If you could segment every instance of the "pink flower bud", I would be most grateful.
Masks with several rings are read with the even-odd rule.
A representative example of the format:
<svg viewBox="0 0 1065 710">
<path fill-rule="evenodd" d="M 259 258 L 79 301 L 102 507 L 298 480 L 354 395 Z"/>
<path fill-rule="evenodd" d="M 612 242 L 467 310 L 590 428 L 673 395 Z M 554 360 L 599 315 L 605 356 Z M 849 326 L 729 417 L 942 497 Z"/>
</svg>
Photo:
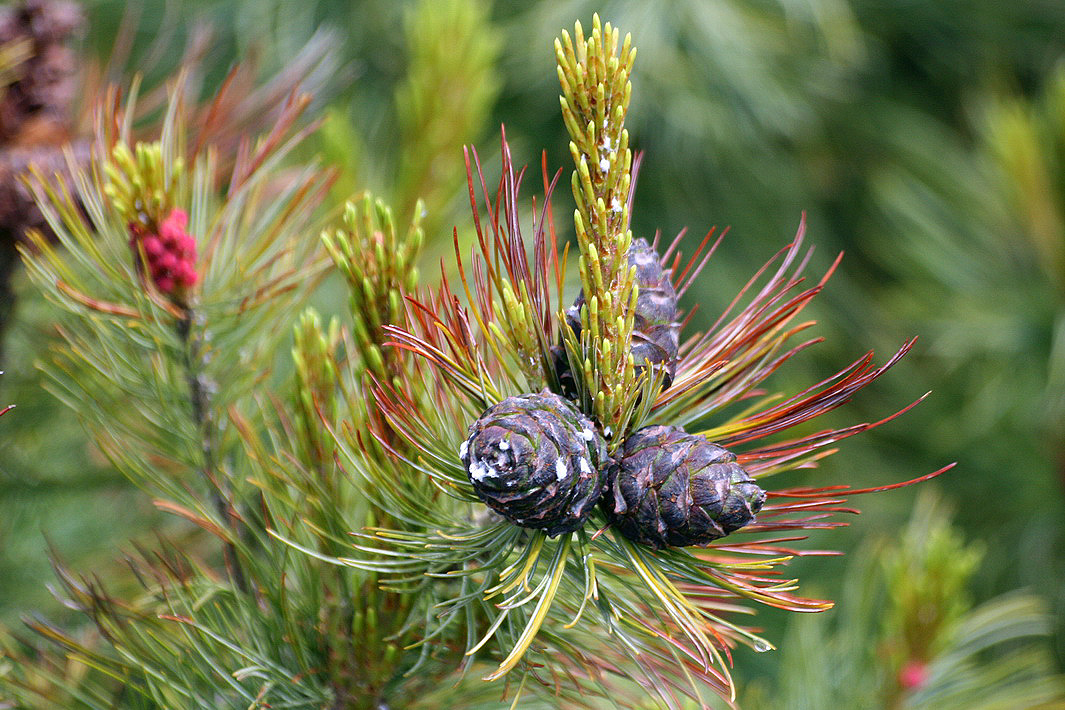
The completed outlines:
<svg viewBox="0 0 1065 710">
<path fill-rule="evenodd" d="M 130 245 L 135 255 L 142 249 L 145 260 L 137 265 L 142 274 L 147 271 L 158 290 L 179 301 L 185 301 L 184 291 L 197 283 L 199 276 L 196 270 L 196 239 L 185 231 L 188 223 L 187 213 L 180 209 L 173 209 L 158 225 L 156 234 L 150 233 L 143 223 L 133 222 L 129 223 Z"/>
<path fill-rule="evenodd" d="M 145 253 L 149 259 L 153 259 L 162 255 L 165 250 L 163 244 L 157 236 L 153 235 L 148 235 L 142 239 L 142 245 Z"/>
<path fill-rule="evenodd" d="M 169 250 L 177 247 L 183 235 L 183 233 L 175 229 L 171 226 L 161 226 L 159 237 Z"/>
<path fill-rule="evenodd" d="M 155 266 L 170 271 L 174 271 L 180 263 L 179 257 L 172 252 L 168 251 L 160 256 L 157 260 L 154 261 L 153 267 Z"/>
<path fill-rule="evenodd" d="M 926 664 L 919 661 L 910 661 L 899 671 L 899 682 L 901 686 L 907 690 L 915 690 L 919 689 L 925 685 L 929 678 L 929 672 Z"/>
<path fill-rule="evenodd" d="M 187 288 L 193 286 L 198 280 L 198 276 L 193 265 L 188 262 L 183 262 L 178 268 L 176 275 L 177 280 L 182 286 Z"/>
<path fill-rule="evenodd" d="M 188 217 L 186 212 L 178 208 L 174 208 L 164 221 L 164 224 L 169 222 L 175 225 L 179 231 L 183 231 L 186 229 L 188 222 Z"/>
<path fill-rule="evenodd" d="M 159 226 L 160 235 L 163 240 L 168 246 L 175 247 L 183 244 L 186 235 L 185 230 L 187 223 L 187 217 L 183 211 L 175 209 L 171 211 L 170 215 L 161 222 Z"/>
</svg>

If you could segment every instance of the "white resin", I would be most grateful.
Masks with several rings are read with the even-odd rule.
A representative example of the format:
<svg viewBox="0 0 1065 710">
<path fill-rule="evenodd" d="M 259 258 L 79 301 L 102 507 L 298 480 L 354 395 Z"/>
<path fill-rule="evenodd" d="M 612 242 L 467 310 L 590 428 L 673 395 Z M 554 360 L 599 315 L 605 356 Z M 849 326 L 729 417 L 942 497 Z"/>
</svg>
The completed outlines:
<svg viewBox="0 0 1065 710">
<path fill-rule="evenodd" d="M 481 483 L 486 478 L 494 478 L 498 477 L 498 472 L 491 466 L 482 461 L 472 461 L 469 467 L 469 472 L 472 479 Z"/>
<path fill-rule="evenodd" d="M 557 480 L 561 481 L 567 476 L 568 472 L 564 459 L 560 457 L 556 461 L 555 470 L 556 468 L 556 476 Z"/>
</svg>

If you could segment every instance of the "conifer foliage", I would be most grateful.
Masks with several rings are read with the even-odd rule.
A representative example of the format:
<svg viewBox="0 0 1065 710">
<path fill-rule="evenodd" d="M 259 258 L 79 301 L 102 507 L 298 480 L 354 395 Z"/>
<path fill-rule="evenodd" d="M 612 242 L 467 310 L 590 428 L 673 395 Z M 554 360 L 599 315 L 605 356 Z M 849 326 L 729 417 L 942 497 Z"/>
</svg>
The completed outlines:
<svg viewBox="0 0 1065 710">
<path fill-rule="evenodd" d="M 805 286 L 801 273 L 808 259 L 801 231 L 734 301 L 710 332 L 693 335 L 682 347 L 672 387 L 663 389 L 666 368 L 637 367 L 632 342 L 639 301 L 639 264 L 630 264 L 633 161 L 624 125 L 634 53 L 614 28 L 595 22 L 591 36 L 564 34 L 557 47 L 564 119 L 572 135 L 574 214 L 582 297 L 563 311 L 565 256 L 560 255 L 548 199 L 556 180 L 542 169 L 545 199 L 534 202 L 531 246 L 523 239 L 518 194 L 525 172 L 514 170 L 507 141 L 502 142 L 502 175 L 496 194 L 490 193 L 476 152 L 467 159 L 470 194 L 478 240 L 472 254 L 464 259 L 456 244 L 460 290 L 447 283 L 409 298 L 408 323 L 384 328 L 396 346 L 412 355 L 412 378 L 372 389 L 383 416 L 374 433 L 378 442 L 397 440 L 416 455 L 407 459 L 456 504 L 479 500 L 481 483 L 506 476 L 470 448 L 484 436 L 502 451 L 494 454 L 505 467 L 510 439 L 481 428 L 482 417 L 515 400 L 546 389 L 572 397 L 589 421 L 589 438 L 604 437 L 611 456 L 647 425 L 700 426 L 691 436 L 735 448 L 721 462 L 735 467 L 735 485 L 748 486 L 744 539 L 727 538 L 695 550 L 655 543 L 614 525 L 610 509 L 599 509 L 571 533 L 556 527 L 529 533 L 518 519 L 498 520 L 460 505 L 428 507 L 413 497 L 392 514 L 420 512 L 423 529 L 368 529 L 356 553 L 342 560 L 419 587 L 438 612 L 425 618 L 423 637 L 435 640 L 464 625 L 468 661 L 501 659 L 486 680 L 520 673 L 521 687 L 612 684 L 613 668 L 637 668 L 634 679 L 671 706 L 680 693 L 698 699 L 707 687 L 731 699 L 728 648 L 742 642 L 764 651 L 772 645 L 732 619 L 737 603 L 747 600 L 796 611 L 826 610 L 832 603 L 796 595 L 797 582 L 779 576 L 779 567 L 801 551 L 801 530 L 842 525 L 831 519 L 853 492 L 845 486 L 785 488 L 762 493 L 752 481 L 815 465 L 840 440 L 883 422 L 789 437 L 775 435 L 837 407 L 890 367 L 913 346 L 908 342 L 881 367 L 873 367 L 870 353 L 834 376 L 789 398 L 763 394 L 758 387 L 789 358 L 815 342 L 788 343 L 812 324 L 793 321 L 825 283 Z M 699 253 L 686 263 L 667 249 L 668 272 L 682 294 L 706 261 Z M 563 490 L 552 482 L 553 458 L 536 471 L 513 477 L 550 501 Z M 446 413 L 416 406 L 427 386 L 450 408 Z M 692 513 L 680 492 L 670 503 L 679 515 Z M 475 421 L 465 442 L 454 421 Z M 561 331 L 566 358 L 551 343 Z M 587 628 L 600 628 L 599 643 L 588 640 Z M 747 404 L 738 414 L 722 415 L 739 401 Z M 514 410 L 514 427 L 530 415 Z M 570 681 L 560 679 L 560 657 Z M 571 474 L 558 465 L 559 482 Z"/>
<path fill-rule="evenodd" d="M 315 222 L 331 178 L 319 165 L 293 167 L 293 150 L 310 129 L 299 122 L 309 99 L 290 95 L 273 129 L 224 157 L 205 135 L 192 142 L 181 93 L 173 94 L 158 141 L 135 141 L 128 122 L 136 100 L 103 103 L 90 168 L 70 165 L 72 180 L 56 190 L 40 175 L 35 194 L 59 244 L 38 237 L 24 255 L 32 281 L 52 299 L 63 343 L 46 366 L 54 392 L 82 416 L 103 452 L 163 509 L 191 523 L 189 538 L 128 556 L 143 591 L 134 598 L 114 594 L 103 581 L 58 567 L 66 600 L 93 620 L 99 638 L 90 642 L 39 620 L 30 625 L 79 667 L 48 653 L 30 661 L 28 640 L 13 642 L 0 682 L 29 707 L 411 708 L 543 701 L 550 706 L 595 706 L 603 696 L 627 707 L 647 699 L 666 707 L 734 701 L 730 649 L 741 643 L 765 651 L 773 646 L 737 620 L 757 603 L 794 611 L 821 611 L 833 603 L 804 597 L 781 569 L 803 550 L 804 530 L 839 527 L 847 496 L 870 492 L 841 485 L 803 486 L 793 470 L 814 467 L 841 440 L 887 421 L 823 430 L 790 430 L 842 405 L 906 354 L 912 341 L 878 367 L 871 354 L 793 396 L 766 393 L 767 378 L 816 339 L 800 339 L 813 324 L 797 318 L 828 278 L 806 283 L 804 228 L 748 284 L 706 333 L 684 334 L 678 302 L 717 246 L 711 231 L 688 261 L 671 245 L 634 238 L 631 225 L 637 164 L 625 125 L 636 53 L 629 38 L 596 17 L 587 36 L 579 24 L 555 43 L 563 120 L 570 131 L 578 284 L 566 284 L 569 249 L 560 243 L 550 200 L 558 180 L 541 161 L 542 194 L 527 209 L 518 198 L 527 172 L 515 168 L 505 136 L 501 142 L 501 179 L 492 191 L 476 150 L 464 154 L 475 242 L 468 255 L 453 232 L 457 276 L 422 282 L 415 264 L 425 240 L 420 202 L 400 223 L 387 204 L 367 194 L 346 204 L 336 225 Z M 350 328 L 302 307 L 331 261 L 349 290 Z M 285 327 L 293 323 L 292 374 L 285 385 L 272 373 Z"/>
<path fill-rule="evenodd" d="M 869 541 L 849 563 L 839 614 L 791 619 L 790 630 L 781 649 L 782 670 L 775 693 L 769 694 L 764 686 L 753 686 L 744 694 L 744 707 L 754 709 L 782 707 L 809 710 L 831 707 L 879 707 L 897 710 L 967 710 L 1059 708 L 1065 701 L 1065 678 L 1055 669 L 1048 638 L 1052 633 L 1053 618 L 1042 598 L 1024 591 L 1009 592 L 977 605 L 972 601 L 973 577 L 984 553 L 982 546 L 966 541 L 950 523 L 950 509 L 928 488 L 919 494 L 909 524 L 892 539 Z M 832 673 L 810 674 L 810 667 L 832 668 Z"/>
</svg>

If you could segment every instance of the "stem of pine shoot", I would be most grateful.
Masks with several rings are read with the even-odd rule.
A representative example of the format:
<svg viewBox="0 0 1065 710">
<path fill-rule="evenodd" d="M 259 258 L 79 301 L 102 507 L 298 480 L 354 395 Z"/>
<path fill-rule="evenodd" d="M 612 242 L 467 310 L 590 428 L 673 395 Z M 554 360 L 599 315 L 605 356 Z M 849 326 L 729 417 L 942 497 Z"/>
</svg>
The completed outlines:
<svg viewBox="0 0 1065 710">
<path fill-rule="evenodd" d="M 210 394 L 204 382 L 203 361 L 199 338 L 193 336 L 194 310 L 186 309 L 184 316 L 178 320 L 177 331 L 182 343 L 182 364 L 188 388 L 194 423 L 198 432 L 203 460 L 203 474 L 209 490 L 212 503 L 223 522 L 236 534 L 235 524 L 229 512 L 229 505 L 221 488 L 223 483 L 215 474 L 216 467 L 213 443 L 213 427 L 210 416 Z M 223 555 L 226 568 L 238 590 L 246 593 L 249 588 L 233 542 L 227 540 L 223 547 Z"/>
</svg>

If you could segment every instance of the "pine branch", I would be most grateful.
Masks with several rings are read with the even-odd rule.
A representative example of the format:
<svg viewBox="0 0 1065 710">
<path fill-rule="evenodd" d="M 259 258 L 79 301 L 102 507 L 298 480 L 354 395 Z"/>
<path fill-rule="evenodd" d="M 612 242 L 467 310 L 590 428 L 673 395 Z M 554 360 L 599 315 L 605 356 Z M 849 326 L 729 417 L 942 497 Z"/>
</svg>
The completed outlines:
<svg viewBox="0 0 1065 710">
<path fill-rule="evenodd" d="M 312 167 L 279 184 L 270 179 L 303 134 L 295 125 L 308 100 L 294 97 L 282 107 L 276 128 L 255 144 L 242 142 L 221 197 L 214 149 L 191 149 L 181 101 L 171 102 L 159 144 L 133 141 L 127 113 L 104 116 L 102 165 L 75 173 L 74 186 L 85 217 L 64 188 L 39 187 L 39 197 L 67 255 L 38 238 L 39 255 L 26 255 L 33 279 L 58 305 L 65 348 L 51 368 L 53 388 L 99 430 L 102 450 L 156 496 L 156 506 L 188 521 L 223 549 L 231 579 L 220 579 L 212 565 L 167 545 L 130 561 L 145 593 L 130 601 L 60 569 L 69 604 L 89 614 L 107 643 L 101 652 L 41 623 L 33 627 L 68 653 L 162 707 L 224 702 L 248 707 L 366 707 L 406 704 L 446 683 L 508 680 L 517 700 L 528 692 L 591 707 L 601 697 L 634 705 L 645 693 L 670 710 L 711 693 L 734 705 L 731 649 L 741 644 L 763 652 L 773 646 L 738 617 L 762 605 L 798 612 L 825 611 L 833 602 L 805 597 L 783 568 L 795 556 L 827 554 L 799 545 L 808 530 L 842 527 L 848 497 L 908 485 L 944 472 L 867 490 L 829 484 L 763 490 L 753 482 L 817 464 L 836 442 L 897 417 L 812 434 L 788 432 L 846 403 L 909 352 L 912 341 L 878 367 L 871 353 L 835 375 L 790 395 L 766 395 L 762 384 L 810 342 L 790 344 L 808 325 L 797 318 L 825 283 L 804 287 L 802 232 L 751 280 L 713 328 L 669 354 L 670 377 L 632 356 L 641 288 L 670 302 L 660 324 L 676 337 L 674 283 L 682 293 L 706 263 L 698 250 L 686 266 L 659 258 L 653 245 L 633 246 L 630 222 L 634 166 L 624 125 L 634 50 L 595 18 L 591 37 L 564 35 L 557 46 L 564 118 L 571 133 L 581 282 L 580 333 L 550 299 L 564 291 L 565 255 L 559 256 L 548 199 L 556 182 L 542 164 L 544 197 L 533 204 L 531 245 L 522 237 L 521 182 L 504 138 L 501 179 L 493 196 L 475 151 L 467 152 L 467 177 L 477 243 L 467 260 L 454 233 L 459 280 L 419 289 L 414 264 L 422 240 L 419 209 L 406 233 L 396 230 L 391 210 L 367 197 L 346 209 L 343 226 L 322 239 L 350 288 L 350 335 L 308 313 L 296 328 L 292 390 L 269 397 L 256 395 L 281 334 L 320 271 L 313 248 L 299 239 L 330 182 Z M 625 486 L 636 490 L 642 530 L 632 531 L 618 502 Z M 642 433 L 653 458 L 641 471 L 622 473 Z M 566 376 L 574 379 L 579 403 L 567 401 Z M 98 708 L 108 698 L 93 678 Z M 699 421 L 703 436 L 682 429 Z M 561 330 L 566 354 L 552 343 Z"/>
<path fill-rule="evenodd" d="M 362 460 L 357 442 L 339 443 L 339 451 L 375 492 L 373 502 L 403 526 L 368 528 L 349 555 L 333 561 L 377 573 L 387 588 L 426 598 L 438 614 L 414 627 L 426 640 L 466 635 L 464 674 L 481 659 L 496 665 L 486 681 L 517 675 L 521 687 L 550 683 L 546 675 L 556 662 L 532 659 L 567 657 L 574 688 L 610 694 L 611 676 L 620 668 L 639 668 L 639 683 L 671 708 L 681 695 L 699 699 L 705 686 L 732 702 L 731 648 L 740 643 L 764 651 L 773 645 L 733 618 L 746 601 L 793 611 L 823 611 L 833 602 L 803 597 L 780 569 L 796 556 L 827 553 L 795 546 L 807 530 L 845 526 L 833 517 L 858 511 L 845 506 L 847 496 L 886 490 L 932 478 L 950 468 L 881 488 L 851 490 L 847 485 L 772 489 L 769 501 L 742 530 L 693 548 L 644 545 L 625 536 L 608 505 L 593 511 L 572 532 L 530 524 L 526 502 L 550 489 L 561 495 L 562 487 L 511 480 L 521 511 L 508 511 L 502 497 L 490 500 L 481 482 L 515 473 L 506 459 L 520 432 L 538 462 L 540 444 L 555 441 L 548 411 L 529 390 L 560 385 L 568 363 L 554 359 L 550 336 L 567 317 L 549 307 L 550 290 L 562 291 L 562 273 L 546 204 L 535 213 L 531 260 L 517 224 L 520 171 L 515 171 L 503 141 L 503 176 L 492 199 L 475 152 L 468 175 L 478 246 L 467 262 L 457 250 L 461 288 L 453 292 L 446 278 L 439 289 L 412 297 L 405 324 L 384 327 L 396 346 L 412 354 L 410 376 L 372 388 L 381 416 L 369 429 L 395 459 L 389 474 Z M 610 213 L 603 195 L 629 200 L 631 160 L 621 122 L 627 102 L 627 65 L 616 56 L 619 33 L 596 28 L 591 37 L 558 48 L 565 107 L 576 106 L 588 115 L 566 120 L 574 138 L 576 217 L 582 264 L 581 342 L 572 328 L 562 330 L 569 362 L 585 412 L 595 420 L 581 436 L 612 435 L 615 452 L 637 426 L 713 420 L 705 435 L 737 448 L 736 465 L 761 478 L 815 465 L 835 442 L 891 421 L 906 409 L 877 421 L 780 441 L 779 434 L 842 405 L 897 363 L 914 345 L 910 341 L 878 368 L 869 354 L 838 374 L 791 396 L 765 395 L 759 385 L 813 341 L 792 345 L 788 341 L 811 326 L 797 318 L 825 283 L 803 288 L 803 231 L 747 284 L 710 332 L 692 337 L 676 365 L 677 378 L 667 390 L 661 374 L 637 377 L 629 347 L 614 349 L 617 333 L 632 332 L 638 294 L 629 260 L 628 206 Z M 661 269 L 684 290 L 705 265 L 710 234 L 685 267 L 679 256 Z M 445 496 L 428 505 L 415 487 L 388 485 L 404 469 L 420 474 Z M 587 623 L 608 635 L 613 653 L 591 644 L 581 630 Z M 597 179 L 591 179 L 589 156 L 613 150 Z M 567 481 L 564 460 L 551 458 L 552 479 Z M 598 131 L 605 117 L 615 132 L 601 147 Z M 504 404 L 514 410 L 507 426 L 494 412 Z M 475 196 L 479 187 L 489 208 L 484 222 Z M 474 421 L 464 441 L 454 421 Z M 506 520 L 478 512 L 481 499 Z M 440 411 L 420 405 L 427 390 Z M 731 404 L 750 400 L 757 404 L 739 412 Z M 613 382 L 615 399 L 607 399 L 607 382 Z M 495 433 L 477 444 L 481 429 Z M 554 186 L 543 169 L 545 191 Z M 600 320 L 600 304 L 613 309 Z"/>
<path fill-rule="evenodd" d="M 196 318 L 195 310 L 187 309 L 177 321 L 176 329 L 183 348 L 182 364 L 188 386 L 193 422 L 199 433 L 203 465 L 203 475 L 206 481 L 212 503 L 220 519 L 228 523 L 234 535 L 240 535 L 237 522 L 238 516 L 233 513 L 229 497 L 228 486 L 218 477 L 215 459 L 213 442 L 215 437 L 214 426 L 210 415 L 213 409 L 209 394 L 210 384 L 203 369 L 204 357 L 198 336 L 193 334 L 193 324 Z M 227 570 L 238 590 L 247 594 L 249 587 L 233 542 L 225 542 L 223 550 Z"/>
<path fill-rule="evenodd" d="M 108 676 L 127 680 L 130 689 L 163 706 L 184 706 L 223 696 L 251 706 L 272 701 L 297 707 L 319 707 L 333 691 L 311 671 L 318 665 L 319 636 L 296 631 L 320 612 L 315 596 L 288 598 L 286 573 L 310 579 L 305 567 L 293 567 L 284 548 L 272 556 L 261 516 L 265 503 L 248 484 L 245 452 L 229 417 L 253 405 L 251 394 L 273 361 L 272 353 L 283 334 L 263 325 L 290 318 L 322 270 L 312 241 L 299 238 L 313 227 L 313 211 L 329 187 L 329 176 L 311 167 L 278 181 L 276 172 L 302 136 L 293 128 L 307 100 L 289 99 L 272 134 L 237 157 L 226 193 L 215 194 L 217 174 L 210 142 L 185 171 L 187 137 L 180 95 L 174 95 L 159 144 L 134 143 L 126 131 L 114 136 L 121 148 L 101 154 L 90 173 L 71 165 L 76 196 L 38 180 L 37 198 L 64 251 L 35 236 L 36 251 L 25 255 L 30 276 L 53 300 L 65 345 L 50 369 L 54 389 L 95 429 L 101 450 L 124 472 L 155 495 L 157 507 L 186 519 L 220 543 L 232 582 L 219 582 L 210 566 L 175 551 L 144 556 L 130 564 L 146 588 L 146 598 L 129 603 L 110 597 L 98 584 L 62 574 L 73 605 L 89 614 L 108 643 L 101 651 L 83 649 L 66 633 L 37 624 L 34 628 L 103 673 L 86 677 L 83 694 L 89 707 L 109 707 L 88 697 L 107 698 Z M 271 609 L 277 623 L 257 624 L 263 608 Z M 105 126 L 129 125 L 103 111 Z M 195 266 L 190 279 L 182 263 Z"/>
</svg>

